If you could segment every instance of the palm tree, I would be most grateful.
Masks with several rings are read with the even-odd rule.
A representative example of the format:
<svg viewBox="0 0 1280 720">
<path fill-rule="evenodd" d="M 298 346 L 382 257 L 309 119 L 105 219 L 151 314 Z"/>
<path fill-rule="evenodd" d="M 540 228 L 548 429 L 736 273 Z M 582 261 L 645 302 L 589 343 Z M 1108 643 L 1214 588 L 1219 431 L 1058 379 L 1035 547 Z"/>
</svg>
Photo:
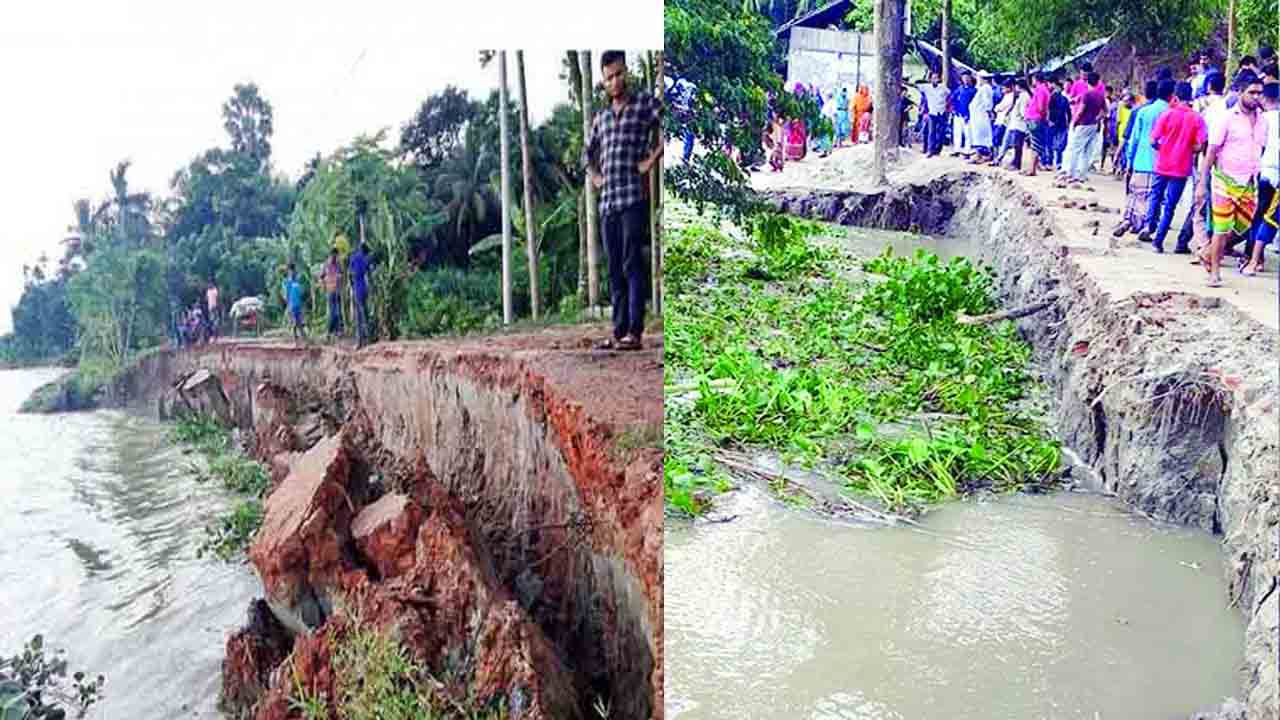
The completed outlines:
<svg viewBox="0 0 1280 720">
<path fill-rule="evenodd" d="M 487 181 L 493 164 L 492 152 L 482 145 L 476 133 L 468 131 L 461 153 L 450 159 L 435 180 L 435 196 L 446 200 L 445 210 L 460 246 L 458 250 L 464 255 L 467 247 L 474 243 L 478 231 L 489 218 L 496 204 Z"/>
<path fill-rule="evenodd" d="M 538 267 L 538 240 L 536 236 L 533 202 L 533 181 L 532 160 L 530 152 L 528 106 L 523 51 L 517 49 L 516 53 L 520 112 L 519 117 L 523 167 L 524 193 L 524 205 L 526 221 L 526 247 L 529 265 L 529 277 L 531 300 L 531 313 L 534 320 L 538 320 L 540 316 L 540 301 Z"/>
<path fill-rule="evenodd" d="M 599 301 L 599 282 L 597 232 L 597 210 L 595 190 L 588 172 L 584 180 L 584 188 L 586 223 L 587 267 L 587 284 L 588 288 L 587 309 L 594 309 Z M 583 148 L 589 147 L 592 119 L 592 78 L 591 55 L 590 50 L 581 52 L 581 61 L 582 89 L 581 94 L 583 129 Z"/>
<path fill-rule="evenodd" d="M 152 201 L 149 193 L 130 193 L 128 189 L 127 172 L 131 164 L 131 160 L 122 160 L 110 174 L 110 179 L 113 189 L 113 197 L 107 205 L 100 207 L 98 212 L 103 215 L 103 219 L 110 218 L 115 224 L 121 240 L 143 243 L 151 235 L 151 224 L 148 215 L 151 209 Z"/>
<path fill-rule="evenodd" d="M 513 320 L 512 275 L 512 246 L 510 213 L 511 209 L 510 182 L 510 150 L 507 108 L 508 108 L 508 92 L 506 52 L 502 51 L 499 55 L 500 97 L 499 102 L 500 136 L 502 238 L 502 291 L 504 324 L 509 325 Z"/>
</svg>

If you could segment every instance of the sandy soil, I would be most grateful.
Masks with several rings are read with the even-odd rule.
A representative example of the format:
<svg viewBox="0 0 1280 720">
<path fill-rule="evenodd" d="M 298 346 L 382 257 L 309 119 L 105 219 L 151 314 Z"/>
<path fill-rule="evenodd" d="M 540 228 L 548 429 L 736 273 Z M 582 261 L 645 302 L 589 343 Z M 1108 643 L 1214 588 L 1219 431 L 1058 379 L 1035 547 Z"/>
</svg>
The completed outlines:
<svg viewBox="0 0 1280 720">
<path fill-rule="evenodd" d="M 1131 234 L 1119 240 L 1112 250 L 1110 231 L 1119 221 L 1125 201 L 1123 182 L 1108 175 L 1093 173 L 1090 184 L 1093 190 L 1054 188 L 1052 174 L 1042 173 L 1030 178 L 1005 170 L 972 165 L 960 158 L 944 157 L 927 159 L 916 149 L 902 149 L 899 162 L 888 173 L 892 184 L 922 184 L 952 172 L 1004 173 L 1039 200 L 1051 213 L 1057 241 L 1070 248 L 1073 257 L 1107 293 L 1119 300 L 1140 292 L 1179 291 L 1220 298 L 1271 329 L 1280 327 L 1280 299 L 1275 252 L 1267 258 L 1267 271 L 1255 277 L 1244 277 L 1235 272 L 1235 260 L 1229 257 L 1224 264 L 1224 288 L 1207 288 L 1205 271 L 1184 255 L 1157 254 Z M 762 171 L 752 175 L 752 184 L 758 191 L 806 189 L 868 191 L 876 190 L 870 175 L 871 145 L 840 148 L 826 159 L 811 155 L 803 161 L 787 163 L 782 172 Z M 1165 247 L 1171 248 L 1187 212 L 1191 194 L 1188 189 L 1178 210 Z M 1083 207 L 1067 208 L 1069 202 Z M 1097 204 L 1095 208 L 1086 208 L 1091 201 Z"/>
</svg>

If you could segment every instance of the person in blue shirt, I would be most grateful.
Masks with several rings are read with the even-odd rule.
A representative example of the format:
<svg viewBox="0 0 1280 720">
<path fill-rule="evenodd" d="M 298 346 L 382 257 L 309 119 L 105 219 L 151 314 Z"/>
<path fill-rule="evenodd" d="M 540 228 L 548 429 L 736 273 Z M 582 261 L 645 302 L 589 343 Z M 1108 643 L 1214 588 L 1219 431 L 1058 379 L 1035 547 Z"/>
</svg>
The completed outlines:
<svg viewBox="0 0 1280 720">
<path fill-rule="evenodd" d="M 361 348 L 370 341 L 370 332 L 367 305 L 369 288 L 369 273 L 371 269 L 367 244 L 362 241 L 356 252 L 351 255 L 349 262 L 349 274 L 352 286 L 356 309 L 357 341 L 357 349 Z"/>
<path fill-rule="evenodd" d="M 970 105 L 977 92 L 973 76 L 966 71 L 962 76 L 961 84 L 952 92 L 950 97 L 953 114 L 953 156 L 967 156 L 971 154 L 970 142 L 971 138 L 969 125 L 970 117 L 969 111 Z"/>
<path fill-rule="evenodd" d="M 1151 133 L 1159 116 L 1167 110 L 1175 87 L 1173 79 L 1160 80 L 1155 89 L 1155 99 L 1138 111 L 1130 122 L 1129 136 L 1125 146 L 1126 165 L 1128 169 L 1127 200 L 1125 212 L 1120 224 L 1113 232 L 1113 236 L 1119 237 L 1128 232 L 1139 232 L 1144 228 L 1151 199 L 1151 193 L 1155 176 L 1155 150 L 1151 143 Z"/>
<path fill-rule="evenodd" d="M 305 330 L 303 326 L 303 290 L 302 285 L 298 279 L 295 265 L 291 262 L 288 266 L 288 274 L 282 285 L 282 294 L 286 304 L 289 315 L 292 321 L 293 339 L 306 339 Z"/>
</svg>

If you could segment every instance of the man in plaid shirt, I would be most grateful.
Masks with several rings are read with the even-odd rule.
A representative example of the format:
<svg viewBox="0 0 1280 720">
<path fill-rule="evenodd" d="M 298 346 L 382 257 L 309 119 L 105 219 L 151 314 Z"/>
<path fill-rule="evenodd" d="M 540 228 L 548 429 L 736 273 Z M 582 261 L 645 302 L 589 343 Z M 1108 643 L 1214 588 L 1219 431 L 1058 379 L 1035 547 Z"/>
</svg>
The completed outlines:
<svg viewBox="0 0 1280 720">
<path fill-rule="evenodd" d="M 660 103 L 649 93 L 631 93 L 627 86 L 625 54 L 621 50 L 603 53 L 601 61 L 605 88 L 612 106 L 596 114 L 585 154 L 586 167 L 594 187 L 601 190 L 599 205 L 603 240 L 608 257 L 614 336 L 601 347 L 633 350 L 641 347 L 646 295 L 646 275 L 641 252 L 648 226 L 648 174 L 662 155 L 663 147 L 658 129 L 662 111 Z"/>
</svg>

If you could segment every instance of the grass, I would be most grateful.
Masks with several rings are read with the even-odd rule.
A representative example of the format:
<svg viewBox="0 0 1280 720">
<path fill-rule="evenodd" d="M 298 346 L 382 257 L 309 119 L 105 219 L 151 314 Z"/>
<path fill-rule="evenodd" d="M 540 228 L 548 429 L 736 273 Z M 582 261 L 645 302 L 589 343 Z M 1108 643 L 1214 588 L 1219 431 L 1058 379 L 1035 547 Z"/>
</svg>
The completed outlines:
<svg viewBox="0 0 1280 720">
<path fill-rule="evenodd" d="M 419 663 L 414 660 L 392 629 L 374 627 L 362 620 L 358 610 L 344 610 L 346 622 L 333 647 L 332 662 L 334 685 L 332 698 L 308 688 L 295 673 L 289 705 L 307 720 L 329 718 L 330 703 L 337 717 L 352 720 L 501 720 L 509 716 L 501 705 L 484 706 L 475 702 L 461 703 L 444 695 L 441 684 Z"/>
<path fill-rule="evenodd" d="M 211 554 L 225 561 L 232 561 L 242 558 L 263 520 L 264 512 L 262 501 L 270 485 L 270 476 L 264 465 L 244 455 L 234 447 L 230 432 L 215 419 L 208 416 L 196 416 L 180 419 L 169 432 L 171 440 L 191 446 L 205 457 L 205 467 L 192 466 L 198 482 L 217 481 L 226 489 L 241 496 L 234 506 L 212 520 L 205 528 L 205 538 L 197 550 L 197 557 Z"/>
<path fill-rule="evenodd" d="M 909 511 L 981 488 L 1012 490 L 1040 481 L 1059 467 L 1059 449 L 1036 416 L 1023 408 L 1034 383 L 1028 372 L 1030 350 L 1011 323 L 972 326 L 956 324 L 956 313 L 975 315 L 995 310 L 991 272 L 960 258 L 946 263 L 923 250 L 908 258 L 886 254 L 861 262 L 862 274 L 846 272 L 855 260 L 813 237 L 827 231 L 822 226 L 774 215 L 756 219 L 746 233 L 679 211 L 671 213 L 666 254 L 666 452 L 664 478 L 668 510 L 694 516 L 706 510 L 710 496 L 733 485 L 711 459 L 716 447 L 752 447 L 777 451 L 789 462 L 810 466 L 820 463 L 841 474 L 848 492 L 875 499 L 894 511 Z"/>
</svg>

